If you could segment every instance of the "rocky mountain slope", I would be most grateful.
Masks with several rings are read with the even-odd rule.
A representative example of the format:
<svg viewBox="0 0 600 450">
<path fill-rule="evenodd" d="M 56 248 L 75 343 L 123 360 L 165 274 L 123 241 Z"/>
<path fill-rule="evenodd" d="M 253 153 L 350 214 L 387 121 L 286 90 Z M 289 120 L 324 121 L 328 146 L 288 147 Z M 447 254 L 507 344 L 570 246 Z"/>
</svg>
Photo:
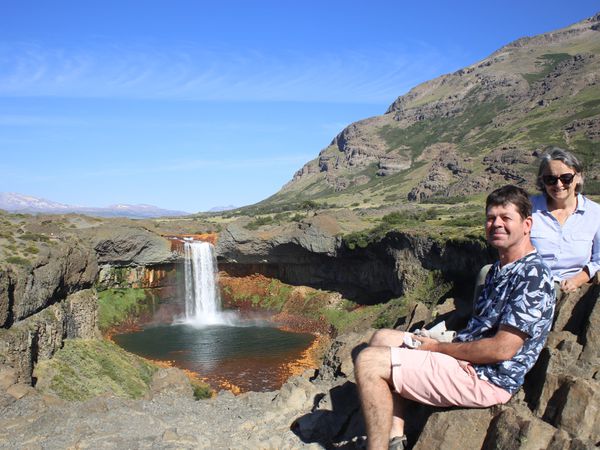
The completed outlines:
<svg viewBox="0 0 600 450">
<path fill-rule="evenodd" d="M 600 14 L 565 28 L 533 37 L 522 38 L 500 49 L 482 61 L 417 86 L 396 100 L 383 115 L 370 118 L 349 125 L 313 160 L 304 165 L 283 189 L 258 205 L 274 208 L 309 200 L 343 206 L 378 206 L 468 196 L 488 191 L 493 187 L 511 182 L 533 189 L 536 156 L 545 146 L 556 145 L 572 150 L 585 162 L 587 170 L 587 193 L 600 193 L 600 165 L 596 157 L 600 149 Z"/>
</svg>

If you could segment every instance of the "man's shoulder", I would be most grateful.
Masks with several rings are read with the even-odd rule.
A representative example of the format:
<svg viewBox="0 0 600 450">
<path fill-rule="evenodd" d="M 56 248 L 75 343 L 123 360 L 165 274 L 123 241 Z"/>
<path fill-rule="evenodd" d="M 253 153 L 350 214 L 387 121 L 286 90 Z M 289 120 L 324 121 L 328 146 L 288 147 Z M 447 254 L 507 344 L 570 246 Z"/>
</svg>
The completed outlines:
<svg viewBox="0 0 600 450">
<path fill-rule="evenodd" d="M 550 270 L 544 262 L 541 256 L 536 249 L 515 262 L 515 270 L 520 272 L 524 271 L 528 271 L 533 268 L 537 268 L 543 272 L 550 273 Z"/>
<path fill-rule="evenodd" d="M 525 256 L 527 257 L 523 258 L 523 269 L 524 273 L 530 276 L 535 276 L 547 278 L 549 283 L 552 279 L 552 274 L 550 269 L 543 260 L 537 250 Z"/>
</svg>

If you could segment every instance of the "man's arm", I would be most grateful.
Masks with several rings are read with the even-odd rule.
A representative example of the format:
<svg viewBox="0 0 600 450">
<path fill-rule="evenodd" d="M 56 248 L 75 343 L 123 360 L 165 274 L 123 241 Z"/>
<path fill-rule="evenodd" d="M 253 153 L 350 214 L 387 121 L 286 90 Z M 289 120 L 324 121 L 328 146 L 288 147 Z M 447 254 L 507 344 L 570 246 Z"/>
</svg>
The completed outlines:
<svg viewBox="0 0 600 450">
<path fill-rule="evenodd" d="M 415 336 L 416 339 L 422 342 L 419 350 L 433 351 L 446 354 L 455 358 L 477 364 L 493 364 L 511 359 L 518 352 L 529 335 L 509 326 L 501 325 L 496 334 L 492 337 L 469 342 L 455 342 L 449 343 L 439 342 L 432 339 Z"/>
</svg>

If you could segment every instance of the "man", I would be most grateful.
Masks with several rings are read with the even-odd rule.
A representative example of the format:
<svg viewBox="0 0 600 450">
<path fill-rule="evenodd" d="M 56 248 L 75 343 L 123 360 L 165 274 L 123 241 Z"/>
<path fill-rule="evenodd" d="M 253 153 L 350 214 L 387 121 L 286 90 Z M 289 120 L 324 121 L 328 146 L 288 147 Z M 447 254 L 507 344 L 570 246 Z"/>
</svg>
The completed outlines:
<svg viewBox="0 0 600 450">
<path fill-rule="evenodd" d="M 467 327 L 458 333 L 453 342 L 439 342 L 429 338 L 413 336 L 421 345 L 414 349 L 403 346 L 405 333 L 397 330 L 379 330 L 373 336 L 369 346 L 360 353 L 355 362 L 355 372 L 366 425 L 368 449 L 405 449 L 404 424 L 407 399 L 435 406 L 487 407 L 507 402 L 523 383 L 525 374 L 529 371 L 537 359 L 551 327 L 554 308 L 554 292 L 550 271 L 542 262 L 530 240 L 532 222 L 530 201 L 525 190 L 514 186 L 506 186 L 491 192 L 486 201 L 486 235 L 488 243 L 498 250 L 499 259 L 490 270 Z"/>
</svg>

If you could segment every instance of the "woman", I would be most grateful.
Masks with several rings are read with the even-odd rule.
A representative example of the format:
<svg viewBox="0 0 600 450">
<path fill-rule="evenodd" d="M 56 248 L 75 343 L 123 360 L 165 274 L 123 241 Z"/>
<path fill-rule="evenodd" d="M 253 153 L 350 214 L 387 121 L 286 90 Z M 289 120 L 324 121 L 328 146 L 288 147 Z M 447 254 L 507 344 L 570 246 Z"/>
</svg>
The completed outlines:
<svg viewBox="0 0 600 450">
<path fill-rule="evenodd" d="M 532 197 L 533 213 L 533 226 L 531 232 L 531 239 L 544 261 L 552 271 L 555 281 L 559 282 L 562 290 L 566 292 L 574 291 L 593 277 L 600 268 L 600 206 L 582 195 L 583 179 L 582 166 L 574 155 L 562 149 L 555 147 L 543 155 L 538 171 L 537 186 L 543 194 Z"/>
</svg>

